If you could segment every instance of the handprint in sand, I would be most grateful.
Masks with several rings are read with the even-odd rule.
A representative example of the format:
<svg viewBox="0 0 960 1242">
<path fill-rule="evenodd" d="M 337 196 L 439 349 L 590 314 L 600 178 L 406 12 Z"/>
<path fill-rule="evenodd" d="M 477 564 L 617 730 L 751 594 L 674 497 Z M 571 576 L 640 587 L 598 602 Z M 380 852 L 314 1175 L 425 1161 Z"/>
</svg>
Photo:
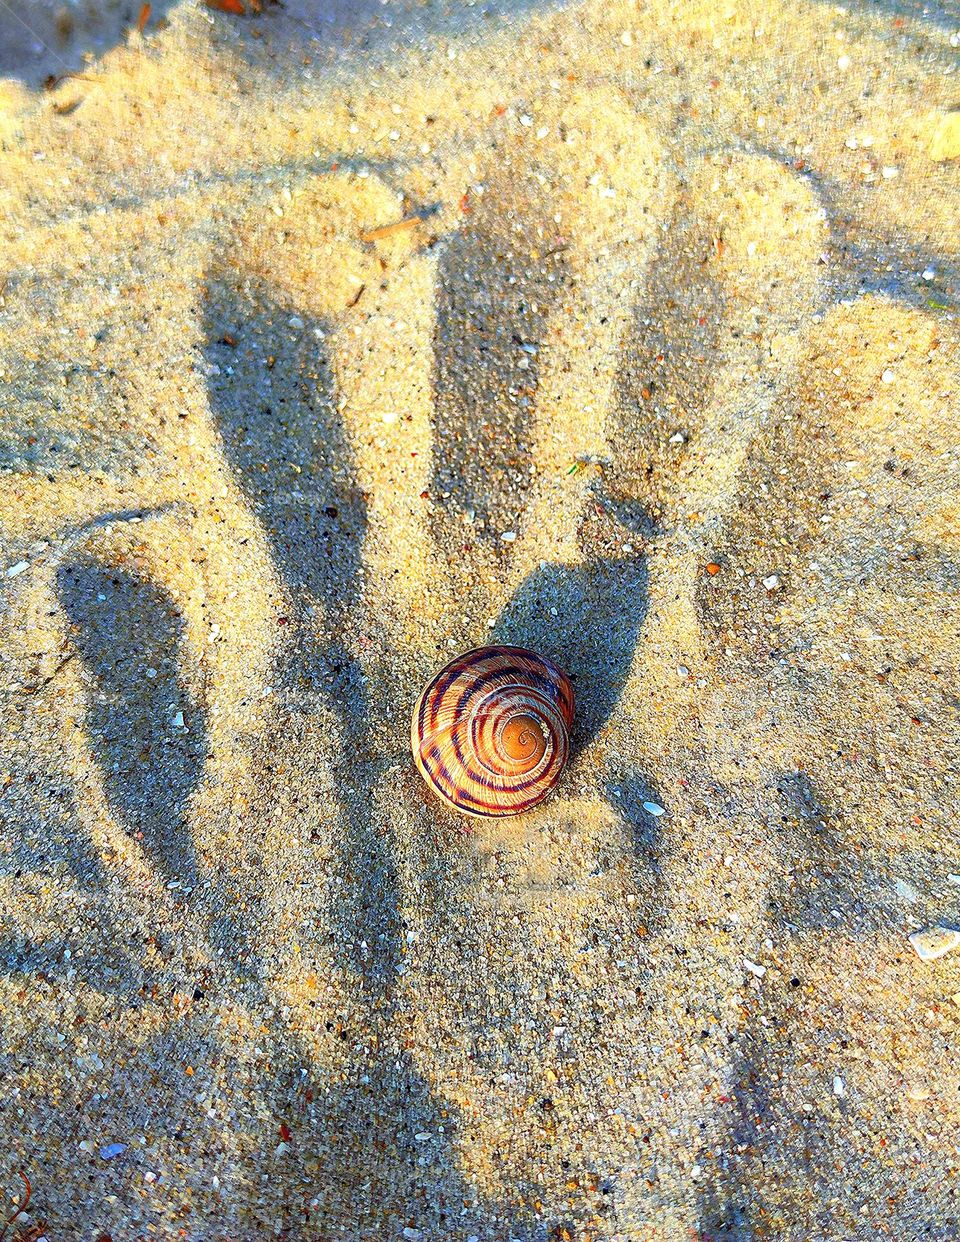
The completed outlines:
<svg viewBox="0 0 960 1242">
<path fill-rule="evenodd" d="M 69 899 L 96 903 L 117 961 L 101 958 L 87 1000 L 100 1016 L 117 1002 L 112 982 L 141 962 L 145 998 L 120 990 L 123 1042 L 155 1062 L 174 1150 L 177 1114 L 198 1101 L 231 1126 L 221 1176 L 235 1204 L 280 1140 L 267 1197 L 280 1224 L 367 1229 L 416 1217 L 448 1237 L 483 1226 L 533 1238 L 546 1220 L 568 1229 L 683 1229 L 750 1222 L 749 1163 L 712 1171 L 710 1151 L 750 1143 L 765 1098 L 769 1044 L 744 1018 L 742 957 L 762 957 L 787 865 L 835 867 L 843 842 L 817 770 L 798 780 L 795 760 L 828 731 L 845 669 L 801 666 L 827 623 L 846 638 L 842 593 L 795 594 L 808 567 L 844 577 L 817 549 L 818 497 L 870 486 L 884 540 L 849 526 L 866 564 L 897 539 L 919 575 L 909 628 L 921 633 L 924 589 L 941 601 L 950 587 L 953 508 L 934 445 L 920 464 L 886 456 L 895 387 L 845 367 L 872 320 L 874 301 L 830 309 L 828 225 L 816 191 L 769 156 L 718 152 L 681 165 L 623 95 L 587 92 L 543 109 L 532 134 L 505 118 L 450 152 L 443 172 L 342 162 L 210 224 L 183 307 L 195 334 L 186 371 L 139 376 L 136 337 L 110 346 L 156 400 L 158 423 L 128 429 L 97 476 L 75 477 L 59 494 L 70 518 L 14 589 L 32 641 L 19 643 L 25 682 L 56 708 L 38 713 L 18 755 L 62 746 L 71 785 L 55 848 L 77 877 Z M 528 818 L 472 835 L 428 798 L 407 755 L 408 714 L 423 680 L 454 652 L 492 639 L 542 648 L 575 676 L 579 714 L 571 765 L 557 797 Z M 930 350 L 932 388 L 910 397 L 927 427 L 954 389 L 931 318 L 898 309 L 900 346 Z M 652 1130 L 686 1185 L 705 1167 L 708 1188 L 665 1220 L 648 1154 Z M 222 1110 L 186 1072 L 203 1053 L 239 1084 Z M 92 345 L 76 380 L 101 400 L 123 401 Z M 929 727 L 920 664 L 910 666 L 897 708 Z M 633 1032 L 632 1050 L 611 1062 L 604 1029 L 615 1011 Z M 778 700 L 771 706 L 768 678 L 727 678 L 731 660 L 762 667 L 773 653 Z M 835 386 L 850 384 L 850 426 L 820 426 L 817 405 L 847 399 Z M 878 574 L 871 600 L 878 635 L 900 608 Z M 54 457 L 31 466 L 26 500 L 42 509 Z M 761 499 L 785 477 L 796 502 L 770 519 Z M 805 953 L 826 916 L 820 902 L 801 900 Z M 650 1011 L 669 1013 L 678 1038 L 666 1048 L 650 1034 Z M 160 326 L 162 357 L 182 358 L 184 340 Z M 949 767 L 918 743 L 917 777 Z M 56 913 L 36 897 L 61 959 Z M 65 1077 L 57 1088 L 79 1105 L 87 1093 Z M 690 1110 L 699 1116 L 700 1148 L 688 1144 Z M 726 922 L 728 894 L 750 925 Z M 738 1098 L 733 1081 L 742 1069 L 755 1088 Z M 216 1040 L 200 1006 L 218 1009 Z M 161 464 L 140 478 L 139 452 Z M 812 728 L 811 695 L 828 723 Z M 153 993 L 174 996 L 174 1020 Z"/>
</svg>

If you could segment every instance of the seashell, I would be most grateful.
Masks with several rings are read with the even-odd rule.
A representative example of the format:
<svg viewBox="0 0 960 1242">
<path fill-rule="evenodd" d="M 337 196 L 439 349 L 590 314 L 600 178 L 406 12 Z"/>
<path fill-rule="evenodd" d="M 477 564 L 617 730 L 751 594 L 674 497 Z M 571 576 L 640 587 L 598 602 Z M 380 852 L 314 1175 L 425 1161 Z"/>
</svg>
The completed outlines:
<svg viewBox="0 0 960 1242">
<path fill-rule="evenodd" d="M 492 646 L 471 650 L 457 657 L 430 681 L 419 698 L 412 717 L 411 742 L 414 759 L 427 784 L 450 806 L 464 814 L 482 817 L 499 817 L 520 814 L 541 802 L 556 786 L 568 756 L 574 704 L 570 679 L 549 659 L 520 647 Z"/>
</svg>

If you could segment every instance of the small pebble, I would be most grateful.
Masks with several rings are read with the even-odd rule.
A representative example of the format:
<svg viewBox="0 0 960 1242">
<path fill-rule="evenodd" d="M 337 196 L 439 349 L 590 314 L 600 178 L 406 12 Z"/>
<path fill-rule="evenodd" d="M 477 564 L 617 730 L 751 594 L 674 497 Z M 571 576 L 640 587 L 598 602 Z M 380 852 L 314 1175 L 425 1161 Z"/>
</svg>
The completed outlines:
<svg viewBox="0 0 960 1242">
<path fill-rule="evenodd" d="M 914 1086 L 909 1088 L 906 1093 L 908 1098 L 912 1101 L 917 1102 L 922 1102 L 928 1100 L 931 1094 L 928 1089 L 921 1087 Z"/>
<path fill-rule="evenodd" d="M 922 961 L 933 961 L 945 955 L 960 946 L 960 931 L 939 926 L 935 926 L 909 935 L 909 940 Z"/>
<path fill-rule="evenodd" d="M 6 574 L 7 578 L 14 578 L 29 568 L 29 562 L 25 561 L 20 561 L 7 569 Z"/>
<path fill-rule="evenodd" d="M 833 1093 L 836 1098 L 846 1098 L 846 1089 L 844 1081 L 839 1075 L 835 1075 L 833 1079 Z"/>
<path fill-rule="evenodd" d="M 933 280 L 936 274 L 934 269 L 930 267 L 926 267 L 922 273 L 922 279 L 928 282 Z"/>
<path fill-rule="evenodd" d="M 768 591 L 772 591 L 778 589 L 780 585 L 779 577 L 775 574 L 763 578 L 763 585 Z"/>
<path fill-rule="evenodd" d="M 507 543 L 511 543 L 515 541 L 517 537 L 516 531 L 508 531 L 501 534 L 501 540 Z"/>
<path fill-rule="evenodd" d="M 745 957 L 743 960 L 745 968 L 756 977 L 761 978 L 766 974 L 766 967 L 755 963 Z"/>
<path fill-rule="evenodd" d="M 895 378 L 895 373 L 890 369 L 886 369 L 882 374 L 882 381 L 888 384 L 893 382 Z"/>
<path fill-rule="evenodd" d="M 127 1144 L 117 1143 L 113 1143 L 100 1148 L 100 1157 L 105 1160 L 109 1160 L 123 1153 L 126 1149 Z"/>
<path fill-rule="evenodd" d="M 893 179 L 899 175 L 899 169 L 892 166 L 884 166 L 882 169 L 882 176 L 886 179 Z"/>
<path fill-rule="evenodd" d="M 649 813 L 655 817 L 659 817 L 665 813 L 665 808 L 651 801 L 643 801 L 643 808 Z"/>
<path fill-rule="evenodd" d="M 901 879 L 897 879 L 894 883 L 894 888 L 897 894 L 905 900 L 912 903 L 918 900 L 920 895 L 916 888 L 907 882 Z"/>
</svg>

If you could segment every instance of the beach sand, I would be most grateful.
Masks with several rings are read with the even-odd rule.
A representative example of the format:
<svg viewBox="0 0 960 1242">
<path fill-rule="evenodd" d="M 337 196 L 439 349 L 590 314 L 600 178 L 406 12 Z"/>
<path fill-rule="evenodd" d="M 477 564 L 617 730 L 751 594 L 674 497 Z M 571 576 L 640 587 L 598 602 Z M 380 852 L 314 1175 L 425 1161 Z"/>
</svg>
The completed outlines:
<svg viewBox="0 0 960 1242">
<path fill-rule="evenodd" d="M 13 1210 L 33 1193 L 9 1235 L 34 1239 L 599 1240 L 960 1238 L 960 952 L 924 963 L 907 937 L 926 926 L 960 926 L 960 137 L 956 6 L 752 2 L 328 3 L 294 0 L 242 18 L 189 1 L 156 5 L 139 34 L 136 4 L 0 6 L 0 694 L 0 1182 Z M 493 640 L 536 647 L 570 670 L 579 700 L 572 759 L 556 797 L 529 815 L 491 825 L 462 821 L 428 794 L 409 757 L 409 712 L 424 681 L 456 652 Z"/>
</svg>

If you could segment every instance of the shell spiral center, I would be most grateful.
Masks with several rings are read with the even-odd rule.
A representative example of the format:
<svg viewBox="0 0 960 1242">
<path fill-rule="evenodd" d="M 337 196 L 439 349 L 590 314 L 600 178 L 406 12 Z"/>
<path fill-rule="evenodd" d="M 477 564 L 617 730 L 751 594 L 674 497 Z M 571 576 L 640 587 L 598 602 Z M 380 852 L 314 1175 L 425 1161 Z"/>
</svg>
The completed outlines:
<svg viewBox="0 0 960 1242">
<path fill-rule="evenodd" d="M 505 756 L 511 762 L 530 767 L 536 766 L 544 756 L 547 748 L 547 739 L 542 723 L 534 716 L 527 714 L 518 714 L 506 719 L 500 734 L 500 745 Z"/>
</svg>

